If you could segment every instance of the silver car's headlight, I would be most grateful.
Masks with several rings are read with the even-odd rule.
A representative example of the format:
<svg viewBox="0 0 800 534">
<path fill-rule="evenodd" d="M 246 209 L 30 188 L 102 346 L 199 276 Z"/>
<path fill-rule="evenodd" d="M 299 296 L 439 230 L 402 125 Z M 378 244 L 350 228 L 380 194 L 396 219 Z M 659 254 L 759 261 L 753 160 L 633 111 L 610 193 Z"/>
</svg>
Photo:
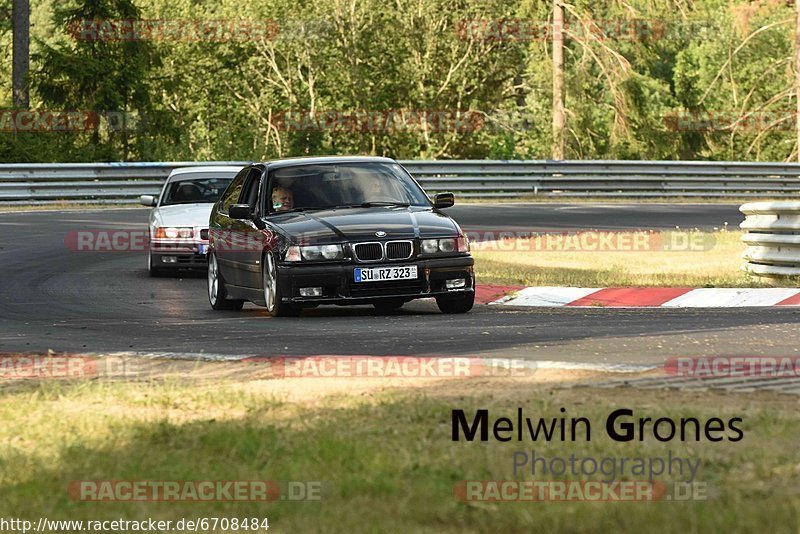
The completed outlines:
<svg viewBox="0 0 800 534">
<path fill-rule="evenodd" d="M 154 238 L 163 239 L 189 239 L 193 237 L 195 231 L 190 227 L 156 227 L 155 229 Z"/>
<path fill-rule="evenodd" d="M 331 261 L 340 260 L 344 258 L 342 244 L 327 244 L 329 245 L 309 246 L 292 246 L 288 248 L 285 258 L 286 261 L 299 261 L 303 260 L 312 261 Z"/>
</svg>

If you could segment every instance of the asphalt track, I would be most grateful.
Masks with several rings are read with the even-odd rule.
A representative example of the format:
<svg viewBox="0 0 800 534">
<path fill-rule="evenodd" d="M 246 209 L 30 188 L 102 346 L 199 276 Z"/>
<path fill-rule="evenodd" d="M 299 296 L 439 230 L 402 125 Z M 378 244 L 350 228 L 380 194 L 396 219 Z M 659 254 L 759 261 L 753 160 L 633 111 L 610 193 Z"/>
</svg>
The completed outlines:
<svg viewBox="0 0 800 534">
<path fill-rule="evenodd" d="M 38 352 L 47 350 L 98 353 L 111 352 L 158 353 L 171 352 L 253 356 L 334 354 L 491 356 L 592 363 L 661 363 L 666 357 L 708 355 L 798 355 L 800 309 L 662 309 L 640 310 L 600 309 L 531 309 L 477 305 L 471 313 L 458 316 L 441 315 L 432 301 L 417 301 L 392 314 L 380 315 L 370 307 L 325 307 L 306 311 L 301 318 L 271 319 L 261 308 L 247 304 L 242 312 L 214 312 L 208 307 L 204 277 L 149 278 L 142 252 L 76 252 L 64 243 L 71 230 L 143 230 L 147 218 L 145 209 L 115 210 L 0 213 L 0 257 L 4 271 L 0 283 L 0 352 Z M 651 228 L 735 226 L 742 220 L 734 205 L 568 205 L 545 204 L 504 206 L 458 205 L 451 211 L 464 227 L 489 229 L 496 228 Z"/>
<path fill-rule="evenodd" d="M 623 204 L 616 203 L 604 204 L 587 203 L 573 204 L 512 204 L 499 205 L 487 204 L 463 204 L 454 206 L 448 212 L 465 227 L 476 230 L 520 229 L 529 230 L 584 230 L 673 229 L 677 228 L 709 230 L 727 225 L 734 229 L 745 217 L 738 211 L 739 205 L 723 204 Z"/>
</svg>

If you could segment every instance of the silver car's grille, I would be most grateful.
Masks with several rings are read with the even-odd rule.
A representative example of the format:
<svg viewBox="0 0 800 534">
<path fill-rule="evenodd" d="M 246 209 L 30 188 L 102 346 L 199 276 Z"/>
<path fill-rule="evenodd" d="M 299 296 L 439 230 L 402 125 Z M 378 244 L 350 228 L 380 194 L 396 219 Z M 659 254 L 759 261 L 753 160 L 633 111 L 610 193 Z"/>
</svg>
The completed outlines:
<svg viewBox="0 0 800 534">
<path fill-rule="evenodd" d="M 413 249 L 412 242 L 410 241 L 392 241 L 386 243 L 386 258 L 392 260 L 398 260 L 407 259 L 411 257 Z"/>
<path fill-rule="evenodd" d="M 383 259 L 383 249 L 381 243 L 375 242 L 369 243 L 358 243 L 354 245 L 355 256 L 360 261 L 377 261 Z"/>
</svg>

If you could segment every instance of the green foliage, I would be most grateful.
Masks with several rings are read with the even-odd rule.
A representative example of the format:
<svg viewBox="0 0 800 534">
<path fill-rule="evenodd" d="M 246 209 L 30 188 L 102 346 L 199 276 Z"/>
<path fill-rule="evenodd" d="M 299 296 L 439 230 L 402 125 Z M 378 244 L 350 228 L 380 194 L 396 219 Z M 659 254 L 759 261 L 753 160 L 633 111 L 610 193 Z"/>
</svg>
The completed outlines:
<svg viewBox="0 0 800 534">
<path fill-rule="evenodd" d="M 361 153 L 407 158 L 550 158 L 551 148 L 552 71 L 549 32 L 551 4 L 546 2 L 489 0 L 302 1 L 278 0 L 199 2 L 191 0 L 32 0 L 32 108 L 125 112 L 136 118 L 135 127 L 116 129 L 103 122 L 90 132 L 12 134 L 0 131 L 0 157 L 3 161 L 180 160 L 254 160 L 299 155 Z M 797 158 L 794 129 L 793 6 L 780 2 L 641 0 L 629 2 L 580 0 L 567 6 L 566 68 L 567 158 L 784 160 Z M 222 32 L 216 37 L 163 36 L 149 40 L 79 40 L 67 30 L 78 21 L 93 19 L 137 19 L 170 21 L 186 29 L 199 21 Z M 2 65 L 0 99 L 10 106 L 10 61 Z M 0 22 L 0 45 L 10 53 L 10 25 Z M 10 0 L 0 0 L 0 11 L 10 7 Z"/>
</svg>

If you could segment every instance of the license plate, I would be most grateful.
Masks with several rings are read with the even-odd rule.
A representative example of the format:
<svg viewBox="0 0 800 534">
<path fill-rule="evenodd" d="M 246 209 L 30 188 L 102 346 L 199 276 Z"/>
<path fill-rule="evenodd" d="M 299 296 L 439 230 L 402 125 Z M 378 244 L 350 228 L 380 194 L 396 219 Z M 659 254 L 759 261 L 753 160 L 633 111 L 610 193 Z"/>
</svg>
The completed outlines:
<svg viewBox="0 0 800 534">
<path fill-rule="evenodd" d="M 207 253 L 208 245 L 204 244 L 199 244 L 198 247 L 198 254 L 204 255 Z"/>
<path fill-rule="evenodd" d="M 387 281 L 414 279 L 418 278 L 418 273 L 417 266 L 398 266 L 396 267 L 357 268 L 354 271 L 354 278 L 356 283 L 364 282 Z"/>
</svg>

